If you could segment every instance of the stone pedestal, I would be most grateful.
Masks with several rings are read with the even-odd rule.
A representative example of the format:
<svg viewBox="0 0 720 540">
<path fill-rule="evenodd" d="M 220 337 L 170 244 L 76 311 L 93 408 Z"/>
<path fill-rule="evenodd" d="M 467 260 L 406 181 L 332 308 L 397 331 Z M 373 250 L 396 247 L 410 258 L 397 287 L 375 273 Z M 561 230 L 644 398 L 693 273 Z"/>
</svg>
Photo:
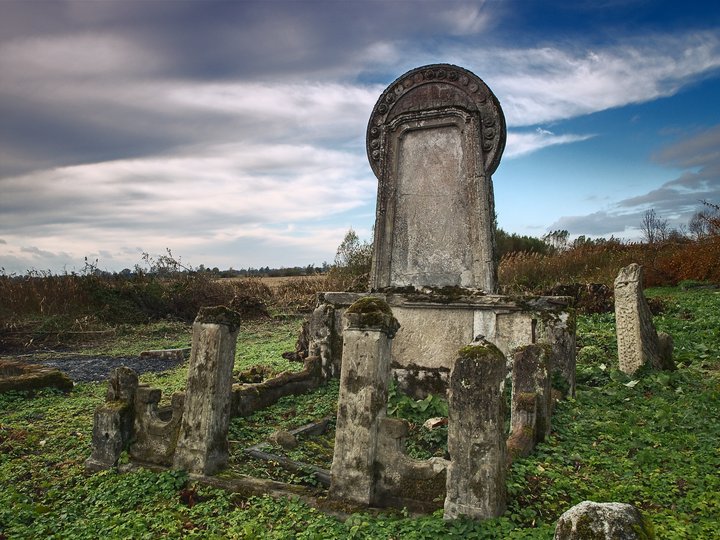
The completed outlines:
<svg viewBox="0 0 720 540">
<path fill-rule="evenodd" d="M 237 335 L 239 330 L 239 314 L 223 307 L 201 308 L 193 326 L 192 348 L 183 413 L 174 460 L 174 467 L 198 474 L 213 474 L 226 464 L 228 457 L 227 435 L 230 417 L 232 378 Z"/>
<path fill-rule="evenodd" d="M 506 447 L 504 431 L 505 405 L 502 389 L 507 371 L 505 356 L 493 345 L 483 340 L 461 349 L 450 376 L 448 448 L 451 460 L 447 474 L 447 494 L 444 506 L 444 518 L 449 519 L 465 516 L 476 519 L 485 519 L 499 516 L 504 512 L 506 504 Z"/>
<path fill-rule="evenodd" d="M 368 505 L 374 501 L 376 479 L 375 466 L 378 443 L 378 432 L 381 421 L 385 416 L 390 368 L 390 342 L 397 329 L 397 323 L 386 303 L 379 298 L 361 298 L 348 308 L 345 314 L 347 325 L 343 333 L 343 350 L 340 380 L 340 391 L 335 443 L 331 474 L 330 496 L 337 499 L 345 499 L 356 503 Z"/>
</svg>

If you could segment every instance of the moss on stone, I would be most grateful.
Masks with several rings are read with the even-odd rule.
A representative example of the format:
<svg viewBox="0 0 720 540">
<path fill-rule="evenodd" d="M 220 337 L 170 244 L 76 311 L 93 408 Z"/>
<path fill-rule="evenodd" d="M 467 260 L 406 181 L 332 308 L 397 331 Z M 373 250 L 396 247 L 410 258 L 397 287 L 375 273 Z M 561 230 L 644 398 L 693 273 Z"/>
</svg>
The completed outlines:
<svg viewBox="0 0 720 540">
<path fill-rule="evenodd" d="M 483 343 L 485 344 L 469 345 L 461 348 L 458 352 L 459 358 L 468 359 L 483 359 L 492 356 L 502 356 L 502 352 L 494 345 L 490 343 Z"/>
<path fill-rule="evenodd" d="M 523 411 L 527 412 L 531 412 L 536 410 L 536 406 L 537 394 L 530 392 L 524 392 L 518 393 L 515 397 L 515 405 L 517 409 Z"/>
<path fill-rule="evenodd" d="M 224 306 L 209 306 L 207 307 L 201 307 L 195 320 L 196 323 L 211 324 L 219 324 L 228 326 L 231 333 L 239 329 L 241 321 L 241 317 L 240 314 Z"/>
<path fill-rule="evenodd" d="M 390 307 L 387 302 L 380 298 L 368 296 L 359 299 L 350 306 L 345 312 L 351 327 L 358 328 L 373 328 L 378 329 L 387 333 L 388 337 L 392 338 L 400 326 L 398 322 L 393 315 Z"/>
</svg>

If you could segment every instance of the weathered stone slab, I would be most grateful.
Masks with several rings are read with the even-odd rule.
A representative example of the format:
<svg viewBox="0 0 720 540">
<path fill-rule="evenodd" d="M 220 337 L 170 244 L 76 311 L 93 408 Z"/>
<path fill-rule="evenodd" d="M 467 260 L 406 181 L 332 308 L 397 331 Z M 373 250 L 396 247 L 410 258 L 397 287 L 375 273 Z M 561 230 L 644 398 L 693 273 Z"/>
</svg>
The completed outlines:
<svg viewBox="0 0 720 540">
<path fill-rule="evenodd" d="M 446 492 L 446 482 L 448 461 L 441 458 L 432 458 L 428 460 L 413 459 L 405 454 L 404 443 L 409 431 L 408 422 L 402 419 L 383 417 L 378 432 L 378 443 L 376 462 L 377 479 L 375 497 L 375 505 L 380 506 L 389 506 L 417 511 L 430 512 L 442 507 Z"/>
<path fill-rule="evenodd" d="M 507 442 L 509 459 L 528 456 L 538 442 L 542 442 L 550 433 L 552 408 L 552 394 L 549 373 L 552 350 L 549 345 L 533 344 L 520 348 L 513 353 L 512 387 L 511 408 L 511 432 Z"/>
<path fill-rule="evenodd" d="M 182 419 L 174 459 L 174 467 L 198 474 L 214 474 L 227 463 L 228 455 L 227 435 L 231 409 L 232 373 L 240 321 L 237 313 L 224 307 L 201 308 L 193 326 L 192 349 Z"/>
<path fill-rule="evenodd" d="M 144 385 L 140 385 L 137 390 L 135 398 L 135 439 L 129 450 L 131 458 L 135 461 L 141 463 L 168 466 L 172 465 L 180 428 L 183 412 L 185 394 L 180 392 L 172 394 L 170 407 L 160 407 L 161 390 Z"/>
<path fill-rule="evenodd" d="M 330 497 L 347 500 L 369 506 L 375 499 L 375 486 L 376 482 L 375 465 L 377 453 L 379 425 L 386 411 L 390 366 L 390 342 L 398 327 L 390 309 L 383 300 L 368 297 L 359 299 L 348 308 L 345 314 L 347 325 L 343 334 L 343 350 L 334 453 L 331 471 Z"/>
<path fill-rule="evenodd" d="M 64 373 L 56 369 L 37 364 L 28 364 L 23 362 L 4 360 L 0 360 L 0 393 L 12 390 L 19 391 L 28 391 L 37 390 L 50 387 L 59 389 L 63 391 L 70 391 L 73 387 L 73 381 Z"/>
<path fill-rule="evenodd" d="M 93 472 L 116 466 L 123 451 L 127 449 L 133 437 L 134 407 L 135 394 L 138 387 L 138 375 L 131 369 L 123 366 L 114 369 L 110 376 L 105 403 L 97 407 L 94 413 L 92 441 L 92 453 L 85 463 L 86 470 Z"/>
<path fill-rule="evenodd" d="M 379 180 L 371 286 L 375 289 L 392 286 L 461 286 L 495 292 L 497 285 L 497 276 L 494 233 L 494 201 L 491 175 L 497 167 L 504 148 L 506 134 L 504 117 L 498 101 L 484 82 L 471 72 L 456 66 L 442 64 L 421 67 L 408 72 L 392 83 L 380 97 L 372 112 L 367 131 L 367 151 L 372 168 Z"/>
<path fill-rule="evenodd" d="M 604 540 L 647 540 L 655 538 L 652 525 L 637 508 L 629 504 L 619 503 L 597 503 L 590 501 L 584 501 L 565 512 L 558 520 L 553 540 L 587 540 L 591 539 Z"/>
<path fill-rule="evenodd" d="M 478 341 L 461 350 L 451 373 L 448 397 L 449 410 L 448 449 L 451 461 L 447 473 L 447 494 L 444 506 L 444 518 L 452 519 L 464 516 L 476 519 L 485 519 L 499 516 L 504 512 L 506 503 L 506 445 L 504 432 L 505 410 L 503 387 L 507 371 L 506 359 L 497 347 L 485 341 Z"/>
<path fill-rule="evenodd" d="M 643 293 L 643 273 L 642 266 L 633 263 L 620 270 L 615 280 L 615 309 L 618 350 L 619 369 L 628 374 L 633 374 L 643 366 L 648 365 L 655 369 L 674 369 L 672 358 L 672 339 L 666 335 L 659 337 L 652 320 L 652 314 Z"/>
<path fill-rule="evenodd" d="M 481 294 L 477 290 L 460 288 L 438 289 L 427 288 L 419 290 L 413 288 L 381 293 L 324 293 L 319 295 L 317 313 L 328 314 L 321 317 L 313 315 L 313 331 L 310 338 L 310 352 L 323 356 L 323 365 L 339 366 L 342 353 L 342 326 L 336 320 L 352 302 L 367 296 L 381 298 L 388 302 L 401 325 L 393 341 L 392 356 L 393 373 L 403 391 L 418 398 L 445 391 L 450 370 L 456 359 L 458 349 L 480 335 L 495 344 L 508 358 L 517 347 L 535 343 L 549 343 L 552 348 L 551 372 L 556 372 L 565 383 L 564 393 L 574 394 L 575 380 L 575 316 L 569 305 L 571 299 L 567 297 L 515 297 Z"/>
<path fill-rule="evenodd" d="M 299 372 L 284 372 L 276 377 L 257 384 L 237 384 L 232 387 L 232 397 L 231 416 L 248 416 L 256 411 L 276 403 L 281 397 L 305 393 L 319 387 L 322 381 L 320 359 L 312 356 L 304 359 L 304 369 Z"/>
</svg>

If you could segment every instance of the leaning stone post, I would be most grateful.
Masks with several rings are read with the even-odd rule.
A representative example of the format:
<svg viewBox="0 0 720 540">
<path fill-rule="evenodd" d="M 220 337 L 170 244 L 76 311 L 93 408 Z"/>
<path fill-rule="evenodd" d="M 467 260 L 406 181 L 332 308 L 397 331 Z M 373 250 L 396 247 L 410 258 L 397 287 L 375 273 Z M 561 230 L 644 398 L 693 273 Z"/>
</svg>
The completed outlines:
<svg viewBox="0 0 720 540">
<path fill-rule="evenodd" d="M 652 320 L 652 314 L 643 293 L 643 267 L 633 262 L 619 271 L 614 283 L 616 327 L 618 349 L 619 369 L 630 376 L 643 366 L 647 364 L 656 369 L 674 369 L 672 358 L 672 340 L 669 335 L 662 333 L 658 335 Z"/>
<path fill-rule="evenodd" d="M 380 424 L 386 413 L 388 384 L 390 377 L 390 349 L 391 341 L 399 326 L 386 302 L 377 298 L 365 297 L 352 304 L 345 313 L 346 327 L 343 333 L 343 349 L 334 455 L 331 470 L 330 497 L 367 505 L 374 501 L 376 479 L 375 464 L 378 447 L 378 432 Z"/>
<path fill-rule="evenodd" d="M 504 512 L 506 503 L 506 446 L 504 432 L 505 406 L 502 388 L 507 371 L 505 356 L 493 345 L 483 340 L 460 350 L 459 355 L 451 372 L 448 396 L 449 412 L 448 445 L 451 460 L 447 475 L 447 493 L 444 505 L 444 519 L 453 519 L 463 515 L 475 519 L 485 519 L 499 516 Z"/>
<path fill-rule="evenodd" d="M 240 321 L 240 315 L 224 306 L 201 308 L 193 324 L 192 347 L 183 413 L 174 460 L 174 467 L 198 474 L 213 474 L 227 463 L 228 455 L 227 435 L 230 416 L 232 377 L 237 337 Z"/>
</svg>

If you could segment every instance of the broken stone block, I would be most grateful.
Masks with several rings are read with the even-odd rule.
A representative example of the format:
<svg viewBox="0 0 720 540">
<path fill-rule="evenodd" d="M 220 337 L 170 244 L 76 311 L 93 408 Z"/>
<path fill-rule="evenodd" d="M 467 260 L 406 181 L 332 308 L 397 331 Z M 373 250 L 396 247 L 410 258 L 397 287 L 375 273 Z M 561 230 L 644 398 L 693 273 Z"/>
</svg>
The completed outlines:
<svg viewBox="0 0 720 540">
<path fill-rule="evenodd" d="M 378 298 L 366 297 L 355 302 L 345 311 L 346 327 L 343 333 L 343 349 L 334 455 L 331 470 L 330 497 L 337 499 L 342 499 L 369 506 L 374 501 L 376 479 L 375 466 L 378 444 L 378 429 L 386 411 L 390 370 L 390 343 L 399 326 L 386 302 Z"/>
<path fill-rule="evenodd" d="M 398 508 L 407 508 L 414 511 L 431 512 L 442 507 L 446 489 L 446 470 L 449 462 L 442 458 L 432 458 L 428 460 L 412 459 L 404 453 L 404 442 L 409 432 L 408 422 L 403 419 L 383 417 L 378 432 L 378 443 L 375 466 L 377 472 L 374 505 L 379 506 L 390 506 Z"/>
<path fill-rule="evenodd" d="M 448 397 L 449 413 L 448 446 L 451 461 L 447 475 L 447 494 L 444 506 L 444 519 L 454 519 L 463 515 L 475 519 L 485 519 L 499 516 L 504 512 L 506 503 L 506 446 L 504 430 L 505 406 L 503 387 L 507 370 L 505 357 L 497 347 L 483 340 L 479 340 L 460 350 L 458 358 L 451 372 Z"/>
<path fill-rule="evenodd" d="M 123 366 L 114 369 L 111 374 L 106 395 L 106 402 L 96 408 L 93 421 L 92 453 L 85 463 L 86 470 L 93 472 L 116 466 L 123 451 L 127 449 L 133 436 L 134 418 L 134 404 L 135 394 L 138 387 L 138 375 L 131 369 Z"/>
<path fill-rule="evenodd" d="M 643 293 L 643 266 L 633 263 L 620 270 L 614 282 L 615 290 L 615 307 L 617 340 L 618 346 L 619 369 L 625 373 L 632 375 L 643 366 L 648 365 L 655 369 L 674 369 L 674 364 L 672 360 L 672 340 L 666 335 L 659 337 L 652 320 L 652 314 Z"/>
<path fill-rule="evenodd" d="M 584 501 L 562 514 L 557 523 L 553 540 L 586 540 L 590 539 L 607 540 L 646 540 L 654 538 L 654 534 L 652 525 L 637 508 L 629 504 L 619 503 L 597 503 L 590 501 Z"/>
<path fill-rule="evenodd" d="M 133 461 L 158 465 L 171 466 L 175 452 L 184 405 L 184 393 L 176 393 L 171 396 L 171 407 L 159 407 L 161 396 L 161 390 L 144 385 L 140 385 L 137 390 L 135 398 L 135 439 L 129 450 L 130 455 Z"/>
<path fill-rule="evenodd" d="M 228 454 L 227 435 L 231 409 L 232 375 L 240 318 L 237 313 L 223 306 L 201 308 L 194 322 L 191 353 L 183 412 L 173 466 L 197 474 L 213 474 L 227 464 Z"/>
<path fill-rule="evenodd" d="M 49 387 L 56 388 L 66 392 L 72 390 L 73 386 L 73 381 L 64 373 L 56 369 L 37 364 L 27 364 L 22 362 L 7 360 L 0 360 L 0 393 L 12 390 L 17 391 L 31 391 Z"/>
</svg>

